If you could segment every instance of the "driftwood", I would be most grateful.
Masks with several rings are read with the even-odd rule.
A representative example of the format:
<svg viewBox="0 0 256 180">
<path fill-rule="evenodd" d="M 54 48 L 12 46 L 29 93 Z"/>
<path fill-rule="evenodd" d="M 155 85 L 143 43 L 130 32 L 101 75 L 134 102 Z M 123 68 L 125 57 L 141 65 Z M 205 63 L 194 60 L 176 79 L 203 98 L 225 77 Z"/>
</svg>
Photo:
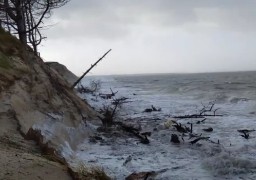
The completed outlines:
<svg viewBox="0 0 256 180">
<path fill-rule="evenodd" d="M 110 87 L 111 93 L 107 94 L 100 93 L 99 96 L 104 99 L 110 99 L 115 96 L 118 92 L 119 91 L 113 92 L 113 91 Z"/>
<path fill-rule="evenodd" d="M 212 132 L 213 130 L 213 128 L 209 127 L 210 128 L 202 129 L 202 130 L 206 132 Z"/>
<path fill-rule="evenodd" d="M 219 139 L 217 142 L 215 142 L 209 139 L 206 140 L 214 144 L 220 144 L 220 143 Z"/>
<path fill-rule="evenodd" d="M 116 109 L 117 111 L 118 104 L 115 104 L 114 107 L 106 106 L 102 108 L 104 109 L 101 109 L 101 113 L 103 116 L 104 117 L 99 116 L 97 117 L 101 120 L 104 127 L 108 127 L 112 126 L 114 122 L 114 118 L 116 114 Z"/>
<path fill-rule="evenodd" d="M 214 102 L 210 102 L 207 106 L 203 106 L 203 108 L 198 112 L 200 113 L 190 115 L 176 116 L 173 117 L 176 118 L 182 119 L 189 118 L 201 118 L 210 117 L 214 117 L 218 116 L 221 117 L 224 115 L 216 114 L 217 110 L 219 110 L 219 108 L 213 109 L 215 104 Z M 202 123 L 204 120 L 206 119 L 202 120 Z M 200 123 L 199 121 L 198 125 Z"/>
<path fill-rule="evenodd" d="M 236 130 L 240 133 L 242 133 L 240 136 L 244 137 L 245 139 L 249 139 L 249 135 L 251 134 L 248 134 L 252 132 L 256 130 L 241 129 L 243 130 Z"/>
<path fill-rule="evenodd" d="M 255 130 L 241 129 L 243 130 L 237 130 L 238 132 L 243 133 L 249 133 L 255 131 Z"/>
<path fill-rule="evenodd" d="M 104 105 L 102 109 L 100 109 L 100 113 L 104 116 L 103 117 L 99 116 L 98 117 L 102 122 L 104 127 L 109 127 L 113 125 L 115 123 L 114 120 L 116 116 L 118 108 L 120 109 L 122 105 L 122 104 L 127 103 L 128 103 L 127 99 L 129 98 L 122 97 L 120 98 L 114 99 L 113 97 L 113 102 L 112 100 L 111 104 L 105 106 Z M 110 90 L 114 93 L 112 90 L 112 89 Z"/>
<path fill-rule="evenodd" d="M 219 115 L 207 114 L 203 115 L 193 114 L 191 115 L 177 116 L 172 117 L 175 118 L 183 119 L 188 118 L 198 118 L 213 117 L 221 117 L 224 115 Z"/>
<path fill-rule="evenodd" d="M 189 135 L 189 140 L 193 138 L 197 138 L 202 136 L 202 133 L 199 135 L 191 133 Z"/>
<path fill-rule="evenodd" d="M 197 121 L 196 125 L 197 124 L 199 124 L 204 122 L 207 118 L 205 118 L 202 120 Z"/>
<path fill-rule="evenodd" d="M 83 93 L 93 93 L 94 91 L 89 88 L 84 86 L 81 84 L 79 84 L 77 88 L 77 91 L 82 94 Z"/>
<path fill-rule="evenodd" d="M 189 142 L 192 144 L 194 144 L 201 140 L 209 140 L 210 137 L 199 137 L 194 140 Z"/>
<path fill-rule="evenodd" d="M 95 92 L 99 91 L 100 87 L 101 89 L 101 85 L 100 81 L 92 81 L 91 80 L 90 85 L 89 87 L 85 86 L 84 86 L 80 83 L 78 83 L 77 87 L 77 91 L 82 94 L 83 93 L 88 93 L 94 95 L 95 95 Z"/>
<path fill-rule="evenodd" d="M 112 104 L 114 105 L 118 104 L 116 105 L 123 105 L 121 104 L 132 102 L 130 101 L 126 101 L 130 98 L 122 97 L 121 98 L 113 99 Z"/>
<path fill-rule="evenodd" d="M 126 159 L 124 163 L 123 162 L 123 166 L 124 166 L 132 160 L 132 156 L 130 154 Z"/>
<path fill-rule="evenodd" d="M 188 127 L 184 126 L 182 126 L 180 122 L 179 125 L 176 121 L 175 124 L 172 126 L 175 127 L 178 132 L 183 133 L 187 133 L 192 131 L 192 129 Z M 192 125 L 191 127 L 193 128 Z"/>
<path fill-rule="evenodd" d="M 155 108 L 152 104 L 151 107 L 152 108 L 147 108 L 142 112 L 150 112 L 157 111 L 161 111 L 161 108 L 157 108 L 159 109 Z"/>
<path fill-rule="evenodd" d="M 151 134 L 150 132 L 140 133 L 140 129 L 138 129 L 130 125 L 127 125 L 119 121 L 120 122 L 115 122 L 115 124 L 117 124 L 121 127 L 122 127 L 123 130 L 132 134 L 138 138 L 139 138 L 141 143 L 145 144 L 149 144 L 150 142 L 147 137 L 148 136 L 152 135 Z"/>
<path fill-rule="evenodd" d="M 243 135 L 240 135 L 246 139 L 249 139 L 249 133 L 245 133 L 244 131 Z"/>
<path fill-rule="evenodd" d="M 92 68 L 93 69 L 107 54 L 111 51 L 111 49 L 108 51 L 99 59 L 92 65 L 91 66 L 77 81 L 71 86 L 71 90 L 72 89 L 82 80 L 84 76 L 90 72 Z"/>
</svg>

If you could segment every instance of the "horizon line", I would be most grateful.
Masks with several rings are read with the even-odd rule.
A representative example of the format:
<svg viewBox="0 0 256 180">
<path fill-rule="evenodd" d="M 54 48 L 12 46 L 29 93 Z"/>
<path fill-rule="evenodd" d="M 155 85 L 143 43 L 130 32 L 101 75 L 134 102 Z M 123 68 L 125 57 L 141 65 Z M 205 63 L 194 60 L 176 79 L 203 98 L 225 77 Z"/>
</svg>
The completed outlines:
<svg viewBox="0 0 256 180">
<path fill-rule="evenodd" d="M 170 74 L 176 75 L 195 74 L 207 74 L 224 73 L 235 73 L 252 72 L 256 72 L 256 70 L 235 70 L 233 71 L 217 71 L 201 72 L 166 72 L 160 73 L 162 72 L 152 73 L 131 73 L 117 74 L 119 73 L 115 74 L 116 73 L 110 74 L 88 74 L 88 76 L 129 76 L 146 75 L 162 75 L 167 74 L 165 75 Z"/>
</svg>

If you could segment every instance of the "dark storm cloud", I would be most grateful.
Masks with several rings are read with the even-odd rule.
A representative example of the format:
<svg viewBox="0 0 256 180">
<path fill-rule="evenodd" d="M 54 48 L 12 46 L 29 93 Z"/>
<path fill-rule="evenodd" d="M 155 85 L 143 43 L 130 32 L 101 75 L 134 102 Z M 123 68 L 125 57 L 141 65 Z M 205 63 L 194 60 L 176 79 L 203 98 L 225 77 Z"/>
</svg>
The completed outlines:
<svg viewBox="0 0 256 180">
<path fill-rule="evenodd" d="M 210 23 L 214 24 L 219 28 L 226 29 L 230 31 L 256 31 L 256 1 L 252 0 L 245 1 L 239 0 L 71 0 L 67 5 L 61 8 L 54 14 L 53 18 L 55 18 L 58 23 L 55 32 L 53 29 L 50 33 L 54 37 L 59 37 L 63 34 L 74 37 L 81 36 L 94 38 L 115 39 L 125 37 L 131 33 L 134 26 L 150 26 L 162 29 L 172 27 L 177 27 L 189 24 L 193 24 L 195 25 L 200 22 L 205 23 Z"/>
<path fill-rule="evenodd" d="M 44 34 L 49 38 L 46 42 L 46 46 L 42 46 L 42 53 L 47 59 L 52 60 L 59 59 L 76 73 L 81 74 L 84 70 L 81 65 L 89 67 L 92 62 L 86 61 L 110 48 L 115 49 L 115 53 L 111 54 L 111 60 L 105 64 L 103 63 L 95 71 L 100 74 L 145 73 L 168 72 L 194 72 L 217 71 L 251 70 L 256 68 L 255 54 L 256 38 L 256 0 L 71 0 L 67 5 L 54 11 L 53 15 L 49 20 L 49 24 L 56 24 L 51 28 L 47 29 Z"/>
</svg>

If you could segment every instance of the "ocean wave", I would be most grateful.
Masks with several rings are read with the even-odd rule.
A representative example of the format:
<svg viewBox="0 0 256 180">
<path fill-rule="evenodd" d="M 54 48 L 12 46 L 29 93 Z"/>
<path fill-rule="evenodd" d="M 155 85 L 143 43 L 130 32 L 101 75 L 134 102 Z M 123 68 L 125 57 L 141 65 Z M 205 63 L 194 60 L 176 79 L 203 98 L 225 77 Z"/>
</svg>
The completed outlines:
<svg viewBox="0 0 256 180">
<path fill-rule="evenodd" d="M 251 160 L 246 158 L 244 158 L 226 153 L 223 153 L 216 156 L 208 158 L 204 163 L 203 163 L 207 170 L 208 169 L 215 175 L 235 175 L 242 174 L 250 172 L 256 172 L 256 164 L 255 160 Z"/>
<path fill-rule="evenodd" d="M 220 149 L 219 148 L 217 153 L 215 148 L 211 152 L 211 156 L 206 158 L 203 162 L 204 167 L 210 171 L 215 175 L 234 175 L 243 174 L 251 172 L 256 172 L 256 163 L 255 159 L 249 159 L 247 155 L 243 155 L 249 153 L 248 150 L 243 149 L 245 148 L 233 149 L 228 151 L 222 148 L 222 150 Z"/>
<path fill-rule="evenodd" d="M 177 179 L 188 179 L 191 177 L 195 179 L 235 179 L 237 174 L 244 179 L 256 179 L 256 157 L 255 134 L 251 134 L 248 140 L 241 137 L 237 130 L 243 128 L 253 129 L 255 125 L 256 92 L 252 87 L 256 86 L 252 81 L 256 80 L 256 75 L 248 77 L 241 73 L 225 74 L 194 75 L 181 75 L 157 76 L 159 77 L 141 76 L 117 77 L 115 82 L 109 82 L 104 85 L 102 90 L 109 91 L 109 87 L 115 87 L 119 91 L 120 95 L 131 98 L 129 103 L 125 104 L 120 111 L 124 110 L 125 117 L 134 118 L 147 130 L 152 130 L 151 144 L 147 146 L 138 144 L 134 144 L 133 140 L 126 139 L 124 144 L 116 143 L 116 145 L 111 141 L 111 147 L 115 145 L 115 149 L 106 150 L 104 146 L 94 145 L 97 149 L 97 154 L 93 148 L 91 152 L 83 151 L 79 154 L 79 158 L 83 156 L 88 162 L 99 157 L 101 165 L 105 167 L 109 167 L 109 171 L 115 174 L 119 173 L 120 177 L 124 175 L 124 171 L 131 173 L 135 170 L 142 170 L 146 167 L 151 170 L 163 168 L 170 168 L 167 172 L 162 174 L 160 180 L 171 175 Z M 209 117 L 204 123 L 194 126 L 194 132 L 201 133 L 202 129 L 207 126 L 214 128 L 213 133 L 203 134 L 208 136 L 216 142 L 220 139 L 220 144 L 214 144 L 207 142 L 192 146 L 187 140 L 178 146 L 175 146 L 169 143 L 172 129 L 165 129 L 155 132 L 152 129 L 163 124 L 165 114 L 175 115 L 180 114 L 182 115 L 195 113 L 211 101 L 215 102 L 218 112 L 224 117 Z M 153 113 L 142 113 L 144 109 L 152 105 L 163 109 L 161 112 Z M 123 161 L 132 153 L 133 160 L 127 166 L 123 166 Z M 116 155 L 108 159 L 100 159 L 103 154 L 102 152 Z M 158 116 L 159 120 L 150 121 L 150 119 Z M 187 123 L 188 119 L 183 119 L 184 123 Z M 188 174 L 188 178 L 183 178 Z M 141 154 L 133 154 L 137 152 Z"/>
<path fill-rule="evenodd" d="M 235 98 L 231 98 L 229 101 L 232 103 L 245 102 L 250 100 L 246 98 L 242 98 L 234 97 Z"/>
</svg>

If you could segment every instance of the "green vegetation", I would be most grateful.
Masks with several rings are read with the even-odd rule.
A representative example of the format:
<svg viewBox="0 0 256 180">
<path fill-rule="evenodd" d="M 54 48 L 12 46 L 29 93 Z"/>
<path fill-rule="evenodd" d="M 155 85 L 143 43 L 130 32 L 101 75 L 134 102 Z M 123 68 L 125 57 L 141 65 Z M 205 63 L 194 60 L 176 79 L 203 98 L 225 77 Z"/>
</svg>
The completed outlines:
<svg viewBox="0 0 256 180">
<path fill-rule="evenodd" d="M 10 34 L 10 33 L 5 31 L 4 29 L 0 28 L 0 40 L 1 44 L 4 43 L 4 44 L 6 43 L 14 45 L 15 43 L 19 43 L 20 44 L 18 39 Z"/>
<path fill-rule="evenodd" d="M 7 32 L 1 28 L 0 29 L 0 52 L 2 52 L 7 55 L 12 55 L 17 54 L 15 55 L 19 54 L 20 50 L 21 50 L 22 46 L 20 42 L 17 38 L 13 36 L 8 32 Z"/>
<path fill-rule="evenodd" d="M 8 57 L 7 57 L 3 54 L 0 52 L 0 68 L 9 69 L 11 68 L 11 65 L 9 60 Z"/>
</svg>

